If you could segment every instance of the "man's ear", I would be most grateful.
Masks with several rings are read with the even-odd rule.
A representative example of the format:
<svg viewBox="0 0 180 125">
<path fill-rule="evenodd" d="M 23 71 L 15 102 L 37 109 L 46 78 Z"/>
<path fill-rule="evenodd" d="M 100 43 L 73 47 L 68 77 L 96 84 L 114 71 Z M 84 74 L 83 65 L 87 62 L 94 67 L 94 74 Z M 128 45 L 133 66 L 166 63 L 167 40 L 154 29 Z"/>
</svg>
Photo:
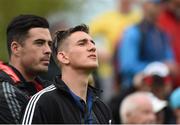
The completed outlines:
<svg viewBox="0 0 180 125">
<path fill-rule="evenodd" d="M 22 47 L 22 45 L 16 41 L 13 41 L 11 44 L 11 48 L 12 54 L 17 55 L 15 56 L 20 56 L 20 52 Z"/>
<path fill-rule="evenodd" d="M 57 57 L 58 61 L 63 64 L 69 64 L 70 62 L 68 57 L 65 52 L 61 51 L 62 52 L 58 52 Z"/>
</svg>

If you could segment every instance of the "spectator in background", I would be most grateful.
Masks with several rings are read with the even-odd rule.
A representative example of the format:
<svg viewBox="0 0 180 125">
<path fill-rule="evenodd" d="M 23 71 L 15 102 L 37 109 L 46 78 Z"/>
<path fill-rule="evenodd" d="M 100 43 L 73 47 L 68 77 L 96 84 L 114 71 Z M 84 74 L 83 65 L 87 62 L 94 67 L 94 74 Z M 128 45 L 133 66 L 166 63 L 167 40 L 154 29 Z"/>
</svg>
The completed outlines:
<svg viewBox="0 0 180 125">
<path fill-rule="evenodd" d="M 7 46 L 9 54 L 9 64 L 5 64 L 0 61 L 0 124 L 19 124 L 23 115 L 26 106 L 28 102 L 32 95 L 33 95 L 48 85 L 50 85 L 40 79 L 38 75 L 43 72 L 47 72 L 51 53 L 51 49 L 52 39 L 49 30 L 49 24 L 45 18 L 33 15 L 21 15 L 14 18 L 9 24 L 7 28 Z"/>
<path fill-rule="evenodd" d="M 179 102 L 180 96 L 180 87 L 179 87 L 175 89 L 172 93 L 170 97 L 170 105 L 172 109 L 175 116 L 175 121 L 177 121 L 173 124 L 177 123 L 175 124 L 180 124 L 180 100 Z"/>
<path fill-rule="evenodd" d="M 129 95 L 123 100 L 121 105 L 119 109 L 120 116 L 123 124 L 155 124 L 156 122 L 156 118 L 155 114 L 153 110 L 153 107 L 152 102 L 148 94 L 150 93 L 142 92 L 137 92 Z"/>
<path fill-rule="evenodd" d="M 143 71 L 135 75 L 134 79 L 133 80 L 133 86 L 130 88 L 121 92 L 120 94 L 114 97 L 111 101 L 110 106 L 112 110 L 113 114 L 113 118 L 115 121 L 115 123 L 120 123 L 121 121 L 119 120 L 122 120 L 116 117 L 119 117 L 118 110 L 119 106 L 124 98 L 130 94 L 138 91 L 149 92 L 153 93 L 154 96 L 156 96 L 156 98 L 163 100 L 167 100 L 168 96 L 169 96 L 171 91 L 172 91 L 172 82 L 169 69 L 168 68 L 165 64 L 158 62 L 154 62 L 147 65 Z M 162 120 L 157 120 L 160 122 L 167 123 L 171 123 L 168 121 L 172 120 L 166 116 L 171 116 L 171 115 L 168 110 L 169 110 L 169 107 L 165 107 L 167 108 L 160 112 L 155 111 L 158 117 L 157 118 Z M 164 114 L 168 111 L 168 115 Z"/>
<path fill-rule="evenodd" d="M 163 0 L 164 2 L 164 6 L 163 10 L 160 15 L 158 19 L 158 23 L 159 27 L 167 33 L 171 41 L 171 43 L 174 53 L 176 62 L 178 65 L 178 67 L 176 67 L 175 82 L 175 87 L 176 87 L 180 86 L 180 35 L 179 37 L 180 31 L 180 0 Z"/>
<path fill-rule="evenodd" d="M 113 60 L 114 50 L 116 49 L 117 41 L 121 36 L 121 35 L 125 28 L 140 21 L 141 19 L 141 13 L 133 8 L 134 0 L 116 0 L 116 2 L 118 6 L 118 10 L 114 11 L 106 12 L 98 17 L 95 18 L 90 24 L 90 32 L 93 37 L 97 38 L 101 38 L 102 39 L 98 39 L 97 44 L 99 55 L 99 60 L 100 66 L 98 69 L 99 76 L 101 80 L 100 82 L 101 84 L 100 85 L 104 91 L 103 98 L 106 101 L 108 101 L 112 94 L 112 87 L 114 80 L 113 81 L 113 76 L 114 70 L 112 65 Z M 99 41 L 99 45 L 98 47 L 98 43 Z"/>
<path fill-rule="evenodd" d="M 160 62 L 152 62 L 146 66 L 142 72 L 136 74 L 133 80 L 133 85 L 134 83 L 135 88 L 138 88 L 138 90 L 150 91 L 151 92 L 157 97 L 160 99 L 166 100 L 169 96 L 173 89 L 173 82 L 172 77 L 168 68 L 168 66 Z"/>
<path fill-rule="evenodd" d="M 139 90 L 142 90 L 151 92 L 159 99 L 168 101 L 169 99 L 169 97 L 173 89 L 173 83 L 172 76 L 170 73 L 170 69 L 169 71 L 168 66 L 162 63 L 158 62 L 153 62 L 149 64 L 148 64 L 143 71 L 135 75 L 134 80 L 133 78 L 134 87 Z M 165 109 L 160 112 L 157 113 L 157 119 L 162 119 L 161 122 L 167 124 L 172 124 L 174 119 L 173 116 L 173 114 L 171 109 L 168 104 Z"/>
<path fill-rule="evenodd" d="M 171 72 L 174 72 L 174 69 L 175 65 L 174 60 L 174 56 L 168 38 L 164 32 L 158 28 L 156 24 L 157 18 L 161 9 L 161 1 L 159 0 L 146 0 L 143 2 L 144 18 L 138 25 L 135 25 L 131 27 L 126 30 L 120 44 L 119 45 L 118 56 L 119 68 L 120 66 L 119 72 L 121 72 L 122 76 L 122 85 L 123 89 L 128 89 L 126 88 L 132 87 L 132 80 L 135 74 L 144 70 L 145 67 L 150 63 L 155 61 L 159 61 L 165 63 L 170 69 Z"/>
</svg>

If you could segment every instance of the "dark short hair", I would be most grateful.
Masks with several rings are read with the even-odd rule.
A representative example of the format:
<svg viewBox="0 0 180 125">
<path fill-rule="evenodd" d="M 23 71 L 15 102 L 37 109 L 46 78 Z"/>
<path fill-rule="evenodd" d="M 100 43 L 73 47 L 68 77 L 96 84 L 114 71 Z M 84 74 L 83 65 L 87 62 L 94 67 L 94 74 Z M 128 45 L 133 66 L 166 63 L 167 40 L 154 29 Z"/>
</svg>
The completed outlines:
<svg viewBox="0 0 180 125">
<path fill-rule="evenodd" d="M 14 40 L 20 43 L 21 43 L 26 39 L 28 32 L 31 28 L 49 28 L 49 24 L 47 20 L 44 18 L 39 16 L 33 15 L 20 15 L 16 17 L 9 23 L 9 24 L 7 28 L 7 32 L 6 30 L 7 36 L 7 46 L 9 55 L 11 55 L 11 44 Z"/>
<path fill-rule="evenodd" d="M 53 55 L 56 56 L 58 52 L 58 49 L 66 38 L 68 37 L 73 33 L 79 31 L 85 32 L 85 33 L 89 34 L 89 27 L 87 25 L 83 24 L 79 25 L 78 25 L 72 28 L 70 28 L 66 30 L 61 30 L 56 32 L 55 35 L 54 39 L 53 40 L 53 46 L 52 47 Z"/>
</svg>

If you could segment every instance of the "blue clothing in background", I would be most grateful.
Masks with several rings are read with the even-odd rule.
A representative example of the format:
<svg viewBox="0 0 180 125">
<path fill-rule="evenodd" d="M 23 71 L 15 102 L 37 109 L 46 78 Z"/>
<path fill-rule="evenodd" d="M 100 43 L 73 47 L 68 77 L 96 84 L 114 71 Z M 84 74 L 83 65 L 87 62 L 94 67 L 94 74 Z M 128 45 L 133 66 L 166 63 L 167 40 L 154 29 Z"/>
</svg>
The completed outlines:
<svg viewBox="0 0 180 125">
<path fill-rule="evenodd" d="M 141 71 L 150 63 L 156 61 L 164 62 L 166 61 L 170 61 L 174 60 L 173 52 L 172 51 L 168 38 L 165 33 L 159 30 L 156 26 L 145 21 L 142 21 L 141 24 L 136 25 L 128 28 L 125 32 L 124 35 L 119 44 L 118 54 L 119 70 L 122 75 L 122 87 L 124 88 L 128 88 L 132 86 L 132 80 L 135 74 Z"/>
</svg>

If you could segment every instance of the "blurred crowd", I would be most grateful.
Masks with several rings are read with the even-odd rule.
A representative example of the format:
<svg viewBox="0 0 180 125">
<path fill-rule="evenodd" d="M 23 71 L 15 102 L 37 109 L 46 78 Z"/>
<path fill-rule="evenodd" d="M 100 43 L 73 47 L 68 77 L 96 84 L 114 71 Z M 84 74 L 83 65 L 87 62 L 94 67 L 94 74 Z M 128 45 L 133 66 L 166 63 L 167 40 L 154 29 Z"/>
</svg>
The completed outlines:
<svg viewBox="0 0 180 125">
<path fill-rule="evenodd" d="M 180 26 L 179 22 L 180 16 L 180 0 L 117 0 L 118 10 L 114 11 L 106 12 L 94 18 L 90 23 L 91 34 L 97 39 L 99 55 L 99 60 L 100 66 L 95 75 L 99 82 L 94 84 L 104 91 L 101 96 L 109 105 L 113 112 L 115 123 L 126 123 L 130 124 L 135 123 L 157 123 L 161 124 L 166 123 L 172 124 L 179 123 L 179 111 L 180 107 L 178 99 L 180 95 L 179 87 L 180 83 L 180 37 L 177 35 L 180 34 Z M 149 99 L 149 95 L 153 95 L 153 99 Z M 154 105 L 154 98 L 156 102 Z M 103 37 L 100 40 L 99 37 Z M 148 98 L 144 95 L 148 95 Z"/>
</svg>

